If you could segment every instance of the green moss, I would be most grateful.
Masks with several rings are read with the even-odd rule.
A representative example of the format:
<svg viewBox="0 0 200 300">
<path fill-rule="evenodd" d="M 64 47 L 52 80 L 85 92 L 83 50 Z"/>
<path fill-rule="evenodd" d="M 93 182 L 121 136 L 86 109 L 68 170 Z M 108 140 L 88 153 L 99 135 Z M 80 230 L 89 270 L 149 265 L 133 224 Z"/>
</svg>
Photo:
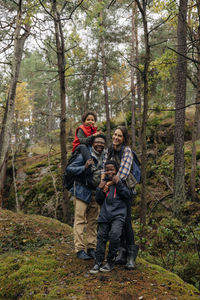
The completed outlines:
<svg viewBox="0 0 200 300">
<path fill-rule="evenodd" d="M 154 299 L 156 295 L 160 299 L 167 290 L 168 298 L 185 295 L 182 299 L 188 299 L 195 300 L 196 289 L 185 283 L 178 277 L 160 267 L 152 265 L 148 263 L 140 258 L 137 261 L 137 269 L 132 272 L 128 272 L 122 267 L 118 267 L 107 275 L 101 274 L 94 276 L 87 274 L 93 263 L 78 260 L 73 252 L 73 241 L 72 228 L 55 220 L 38 216 L 29 216 L 22 214 L 15 214 L 9 211 L 0 212 L 0 217 L 8 233 L 14 232 L 14 228 L 18 226 L 16 232 L 19 239 L 28 238 L 36 239 L 39 235 L 41 239 L 46 237 L 46 244 L 39 246 L 27 251 L 17 250 L 8 251 L 0 256 L 0 299 L 18 299 L 22 300 L 33 299 L 59 299 L 66 300 L 72 298 L 81 300 L 92 299 L 126 299 L 124 295 L 128 295 L 128 298 L 138 299 L 141 295 L 148 299 Z M 0 229 L 0 240 L 5 234 L 5 230 Z M 160 287 L 155 293 L 151 287 L 155 285 Z M 15 218 L 15 222 L 11 221 Z M 169 291 L 170 286 L 171 294 Z"/>
<path fill-rule="evenodd" d="M 38 168 L 44 167 L 46 166 L 47 168 L 48 164 L 48 160 L 46 159 L 44 160 L 43 160 L 31 165 L 26 168 L 24 168 L 25 173 L 28 175 L 34 174 Z"/>
</svg>

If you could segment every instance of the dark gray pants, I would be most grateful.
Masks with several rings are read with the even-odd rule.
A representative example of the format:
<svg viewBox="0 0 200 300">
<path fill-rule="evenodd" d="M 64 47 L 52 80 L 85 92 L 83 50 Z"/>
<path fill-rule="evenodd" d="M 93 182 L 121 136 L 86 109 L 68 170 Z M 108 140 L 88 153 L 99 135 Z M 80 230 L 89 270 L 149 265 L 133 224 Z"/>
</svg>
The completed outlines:
<svg viewBox="0 0 200 300">
<path fill-rule="evenodd" d="M 115 261 L 114 260 L 117 254 L 118 249 L 120 245 L 120 237 L 122 233 L 122 230 L 124 223 L 121 219 L 115 219 L 111 222 L 107 223 L 99 223 L 98 226 L 97 240 L 96 255 L 96 262 L 98 263 L 102 263 L 104 259 L 105 256 L 106 244 L 108 240 L 110 241 L 109 246 L 109 251 L 107 257 L 107 262 Z"/>
</svg>

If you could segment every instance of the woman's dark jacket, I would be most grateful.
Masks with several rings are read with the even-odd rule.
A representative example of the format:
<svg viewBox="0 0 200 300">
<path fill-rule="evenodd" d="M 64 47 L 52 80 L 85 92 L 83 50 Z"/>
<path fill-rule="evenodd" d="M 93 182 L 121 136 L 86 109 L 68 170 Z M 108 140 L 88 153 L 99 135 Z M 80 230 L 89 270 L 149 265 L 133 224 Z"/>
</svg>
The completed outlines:
<svg viewBox="0 0 200 300">
<path fill-rule="evenodd" d="M 116 184 L 114 184 L 110 186 L 108 192 L 104 193 L 103 190 L 98 187 L 96 190 L 96 199 L 97 203 L 101 205 L 100 216 L 99 214 L 98 222 L 110 222 L 117 218 L 121 219 L 124 222 L 127 214 L 127 210 L 126 201 L 130 201 L 129 200 L 131 196 L 131 192 L 129 188 L 121 180 Z"/>
</svg>

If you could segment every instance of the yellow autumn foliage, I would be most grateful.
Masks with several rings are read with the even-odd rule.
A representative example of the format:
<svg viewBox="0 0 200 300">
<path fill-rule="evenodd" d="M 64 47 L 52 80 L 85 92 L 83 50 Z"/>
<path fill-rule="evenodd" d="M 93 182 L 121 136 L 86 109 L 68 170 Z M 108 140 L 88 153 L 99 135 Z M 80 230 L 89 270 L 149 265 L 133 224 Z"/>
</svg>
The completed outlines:
<svg viewBox="0 0 200 300">
<path fill-rule="evenodd" d="M 16 91 L 15 103 L 15 107 L 14 122 L 23 126 L 29 126 L 33 124 L 32 116 L 33 108 L 33 98 L 34 92 L 27 89 L 27 83 L 23 82 L 22 83 L 18 83 Z"/>
</svg>

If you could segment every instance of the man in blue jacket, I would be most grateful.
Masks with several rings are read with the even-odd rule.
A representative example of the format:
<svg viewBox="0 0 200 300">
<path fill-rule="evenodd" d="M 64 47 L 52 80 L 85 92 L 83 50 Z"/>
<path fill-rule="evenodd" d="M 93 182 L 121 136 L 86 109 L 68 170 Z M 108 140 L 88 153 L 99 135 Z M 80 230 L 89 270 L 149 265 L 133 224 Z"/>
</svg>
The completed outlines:
<svg viewBox="0 0 200 300">
<path fill-rule="evenodd" d="M 70 192 L 72 192 L 74 196 L 74 239 L 75 251 L 78 258 L 86 260 L 88 259 L 95 258 L 95 254 L 97 231 L 97 221 L 99 213 L 99 206 L 95 200 L 95 191 L 100 182 L 101 172 L 104 166 L 104 163 L 106 159 L 105 144 L 105 136 L 101 134 L 93 137 L 92 143 L 92 147 L 89 149 L 91 154 L 91 159 L 85 161 L 81 153 L 79 153 L 74 161 L 67 167 L 67 171 L 76 177 L 74 184 Z M 86 244 L 84 243 L 86 238 Z"/>
</svg>

